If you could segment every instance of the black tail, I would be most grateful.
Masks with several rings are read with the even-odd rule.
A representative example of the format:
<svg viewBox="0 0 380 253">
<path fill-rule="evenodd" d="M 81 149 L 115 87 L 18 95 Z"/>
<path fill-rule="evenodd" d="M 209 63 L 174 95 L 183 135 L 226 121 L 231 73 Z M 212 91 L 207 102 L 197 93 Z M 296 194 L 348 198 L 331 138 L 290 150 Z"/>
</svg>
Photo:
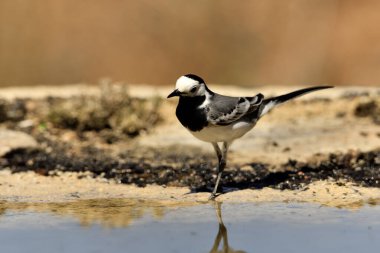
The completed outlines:
<svg viewBox="0 0 380 253">
<path fill-rule="evenodd" d="M 265 114 L 269 111 L 274 107 L 287 101 L 292 99 L 306 94 L 315 91 L 324 89 L 333 88 L 333 86 L 314 86 L 316 87 L 312 87 L 299 90 L 283 95 L 266 99 L 263 100 L 260 115 L 261 116 Z"/>
</svg>

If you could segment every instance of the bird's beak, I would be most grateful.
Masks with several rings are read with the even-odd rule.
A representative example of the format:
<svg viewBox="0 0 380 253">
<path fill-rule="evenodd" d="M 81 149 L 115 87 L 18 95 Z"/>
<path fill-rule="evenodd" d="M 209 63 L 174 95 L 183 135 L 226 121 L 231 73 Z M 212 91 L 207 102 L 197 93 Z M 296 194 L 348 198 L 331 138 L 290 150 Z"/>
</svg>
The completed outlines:
<svg viewBox="0 0 380 253">
<path fill-rule="evenodd" d="M 167 98 L 170 98 L 176 96 L 180 96 L 181 94 L 181 92 L 176 89 L 168 95 Z"/>
</svg>

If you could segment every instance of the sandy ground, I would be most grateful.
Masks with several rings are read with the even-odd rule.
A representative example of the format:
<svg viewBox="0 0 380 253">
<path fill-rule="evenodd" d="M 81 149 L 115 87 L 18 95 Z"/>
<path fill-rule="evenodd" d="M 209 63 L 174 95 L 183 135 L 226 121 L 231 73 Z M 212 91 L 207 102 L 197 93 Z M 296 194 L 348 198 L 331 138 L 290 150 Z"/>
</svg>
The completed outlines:
<svg viewBox="0 0 380 253">
<path fill-rule="evenodd" d="M 380 126 L 374 124 L 368 119 L 358 119 L 351 114 L 358 101 L 368 99 L 364 97 L 354 97 L 350 99 L 337 99 L 348 92 L 361 92 L 366 91 L 370 94 L 379 94 L 379 88 L 361 88 L 349 87 L 319 92 L 293 102 L 293 106 L 282 106 L 265 117 L 259 122 L 255 129 L 233 144 L 230 162 L 242 164 L 256 161 L 276 163 L 284 163 L 291 157 L 301 160 L 306 160 L 316 153 L 343 152 L 351 149 L 370 150 L 380 147 Z M 175 202 L 182 203 L 186 202 L 197 203 L 207 201 L 209 193 L 189 194 L 189 188 L 182 188 L 151 186 L 140 188 L 130 185 L 123 185 L 100 178 L 93 178 L 89 175 L 80 175 L 80 180 L 77 173 L 62 173 L 58 176 L 52 177 L 43 177 L 32 172 L 12 174 L 6 170 L 0 172 L 0 200 L 23 202 L 59 202 L 80 199 L 109 198 L 123 198 L 153 200 L 171 203 Z M 380 188 L 363 188 L 347 183 L 343 186 L 327 181 L 319 181 L 311 184 L 303 189 L 295 191 L 286 190 L 282 191 L 266 188 L 259 190 L 245 190 L 230 192 L 219 196 L 216 200 L 226 202 L 259 202 L 282 201 L 312 202 L 330 206 L 355 208 L 367 203 L 377 203 L 380 198 Z M 211 146 L 195 139 L 177 122 L 174 115 L 175 107 L 175 101 L 168 101 L 161 110 L 168 117 L 161 125 L 149 133 L 137 138 L 136 142 L 140 145 L 160 147 L 178 144 L 179 139 L 183 145 L 195 146 L 201 150 L 211 151 Z M 18 97 L 32 97 L 36 98 L 51 95 L 70 96 L 78 94 L 97 94 L 98 90 L 95 86 L 76 85 L 78 86 L 2 88 L 0 90 L 1 96 L 10 99 Z M 221 93 L 233 95 L 242 95 L 255 94 L 260 91 L 265 95 L 274 95 L 293 90 L 299 87 L 269 87 L 253 89 L 215 86 L 214 90 Z M 164 96 L 169 93 L 171 87 L 162 87 L 136 86 L 130 88 L 131 94 L 137 96 L 159 95 Z M 319 98 L 336 99 L 335 103 L 326 103 Z M 342 119 L 338 114 L 344 115 Z"/>
<path fill-rule="evenodd" d="M 122 185 L 100 178 L 93 178 L 89 175 L 81 174 L 81 179 L 78 179 L 78 173 L 62 173 L 58 176 L 52 177 L 41 176 L 31 172 L 12 174 L 8 171 L 0 171 L 0 199 L 13 202 L 61 202 L 72 201 L 80 199 L 103 199 L 120 198 L 150 201 L 159 201 L 160 203 L 169 205 L 174 203 L 179 205 L 203 203 L 208 201 L 209 193 L 190 193 L 188 188 L 166 187 L 152 185 L 144 188 L 140 188 L 132 185 Z M 294 191 L 288 190 L 283 191 L 266 188 L 259 190 L 243 190 L 231 192 L 221 195 L 216 200 L 229 203 L 254 202 L 258 203 L 269 202 L 306 202 L 317 203 L 328 206 L 350 208 L 357 208 L 367 203 L 373 204 L 380 202 L 380 189 L 359 187 L 349 184 L 342 186 L 338 186 L 335 182 L 319 181 L 309 185 L 303 189 Z"/>
</svg>

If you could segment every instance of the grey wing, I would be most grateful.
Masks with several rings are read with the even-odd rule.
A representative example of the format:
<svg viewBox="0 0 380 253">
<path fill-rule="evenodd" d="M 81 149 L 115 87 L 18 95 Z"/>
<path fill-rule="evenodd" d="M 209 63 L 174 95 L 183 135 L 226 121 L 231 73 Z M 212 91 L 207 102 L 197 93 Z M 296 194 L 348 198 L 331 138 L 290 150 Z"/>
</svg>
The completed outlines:
<svg viewBox="0 0 380 253">
<path fill-rule="evenodd" d="M 258 109 L 261 104 L 264 97 L 261 93 L 253 97 L 231 97 L 223 96 L 216 94 L 206 107 L 207 111 L 207 119 L 211 124 L 218 125 L 227 125 Z"/>
</svg>

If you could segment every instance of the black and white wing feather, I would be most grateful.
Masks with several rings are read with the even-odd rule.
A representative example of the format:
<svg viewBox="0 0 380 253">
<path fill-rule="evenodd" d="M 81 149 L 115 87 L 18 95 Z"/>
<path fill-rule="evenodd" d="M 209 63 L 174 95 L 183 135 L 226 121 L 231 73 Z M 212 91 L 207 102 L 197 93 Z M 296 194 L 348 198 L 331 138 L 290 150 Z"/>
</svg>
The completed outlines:
<svg viewBox="0 0 380 253">
<path fill-rule="evenodd" d="M 264 97 L 261 93 L 253 97 L 229 97 L 215 94 L 212 100 L 205 108 L 207 112 L 207 121 L 214 125 L 227 125 L 232 123 L 238 120 L 244 116 L 254 111 L 259 109 Z"/>
</svg>

